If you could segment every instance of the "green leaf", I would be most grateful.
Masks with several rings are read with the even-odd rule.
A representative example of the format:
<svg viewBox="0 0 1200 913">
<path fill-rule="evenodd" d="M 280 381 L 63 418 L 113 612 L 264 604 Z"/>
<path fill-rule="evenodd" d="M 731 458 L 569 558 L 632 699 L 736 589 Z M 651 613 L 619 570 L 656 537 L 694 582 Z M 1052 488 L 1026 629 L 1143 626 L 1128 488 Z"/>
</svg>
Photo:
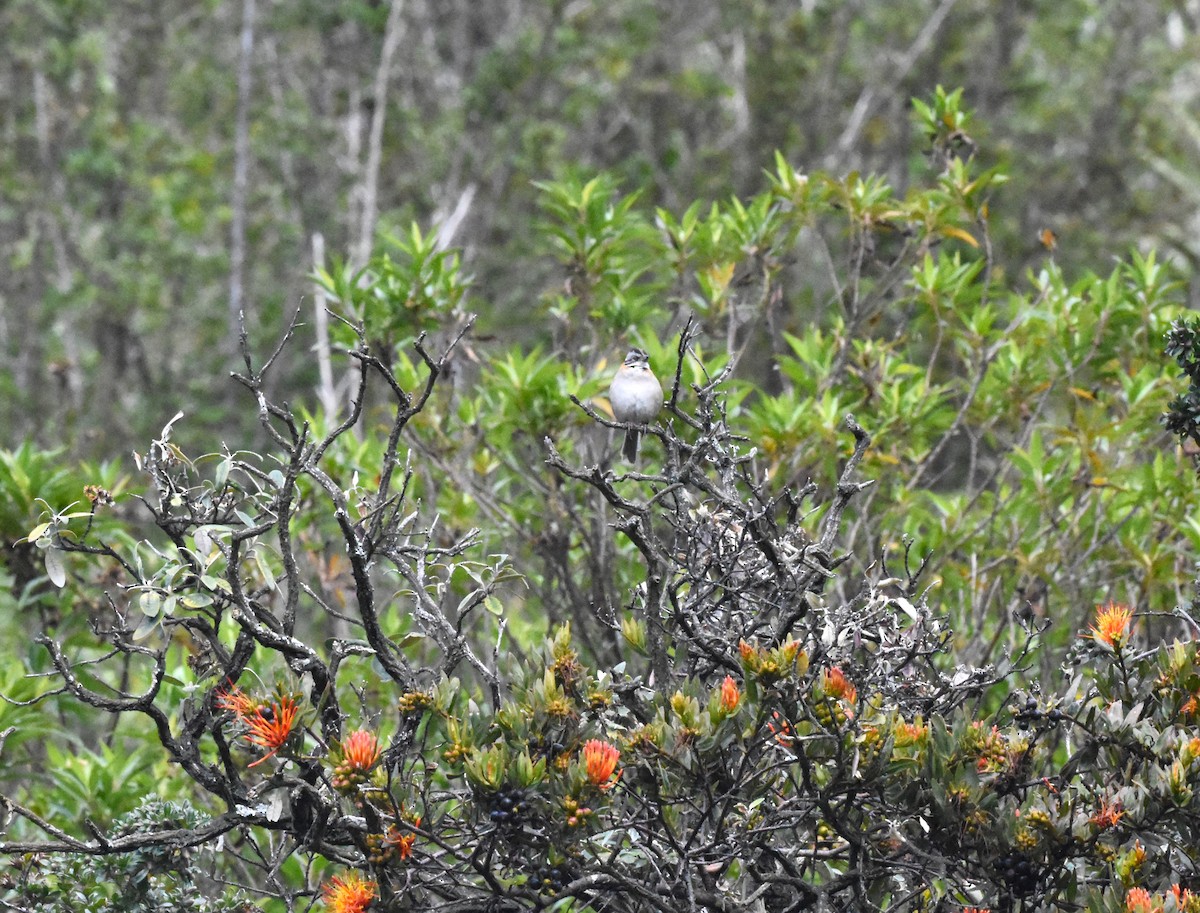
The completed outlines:
<svg viewBox="0 0 1200 913">
<path fill-rule="evenodd" d="M 266 588 L 273 591 L 277 586 L 275 577 L 270 567 L 257 548 L 253 553 L 253 559 L 263 579 Z"/>
<path fill-rule="evenodd" d="M 132 636 L 135 641 L 141 641 L 146 639 L 158 629 L 160 625 L 160 619 L 157 617 L 145 617 Z"/>
<path fill-rule="evenodd" d="M 162 609 L 162 598 L 156 591 L 148 590 L 139 595 L 138 603 L 140 611 L 147 617 L 156 618 L 160 613 Z"/>
<path fill-rule="evenodd" d="M 47 530 L 51 527 L 52 523 L 50 522 L 44 522 L 35 527 L 25 538 L 25 541 L 34 542 L 40 539 Z"/>
</svg>

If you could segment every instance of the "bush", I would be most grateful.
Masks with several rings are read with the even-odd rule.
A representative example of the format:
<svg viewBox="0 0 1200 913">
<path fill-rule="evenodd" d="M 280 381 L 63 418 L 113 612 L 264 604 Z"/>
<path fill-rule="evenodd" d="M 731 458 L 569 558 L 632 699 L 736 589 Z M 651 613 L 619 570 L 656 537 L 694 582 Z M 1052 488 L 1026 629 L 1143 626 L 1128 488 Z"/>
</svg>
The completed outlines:
<svg viewBox="0 0 1200 913">
<path fill-rule="evenodd" d="M 1189 735 L 1200 691 L 1186 582 L 1194 555 L 1194 474 L 1182 471 L 1157 420 L 1171 399 L 1156 343 L 1175 311 L 1165 270 L 1149 254 L 1068 284 L 1051 259 L 1020 288 L 990 255 L 988 197 L 1004 176 L 977 170 L 958 95 L 941 93 L 917 111 L 934 153 L 931 185 L 899 195 L 877 177 L 804 175 L 780 159 L 761 197 L 650 218 L 603 180 L 547 185 L 545 241 L 565 265 L 565 286 L 547 295 L 543 315 L 564 321 L 552 351 L 486 353 L 470 340 L 459 263 L 416 231 L 359 277 L 332 272 L 321 279 L 346 313 L 340 327 L 355 395 L 346 416 L 307 414 L 274 393 L 268 374 L 288 346 L 236 377 L 254 401 L 267 446 L 192 456 L 171 441 L 173 419 L 139 459 L 152 533 L 141 535 L 99 499 L 85 512 L 56 503 L 25 538 L 45 556 L 51 582 L 103 594 L 40 638 L 65 696 L 122 720 L 122 744 L 153 743 L 180 776 L 176 795 L 212 815 L 177 828 L 73 835 L 18 801 L 6 852 L 111 855 L 148 873 L 159 848 L 225 840 L 224 877 L 267 894 L 267 909 L 300 909 L 321 893 L 332 910 L 392 909 L 803 910 L 1193 907 L 1198 746 Z M 613 342 L 642 342 L 668 398 L 637 466 L 611 464 L 612 413 L 603 395 Z M 787 293 L 792 264 L 804 256 L 830 263 L 829 288 Z M 649 302 L 664 295 L 676 315 L 651 329 Z M 17 897 L 33 879 L 11 875 Z"/>
<path fill-rule="evenodd" d="M 117 909 L 131 913 L 242 913 L 253 908 L 231 891 L 220 900 L 196 890 L 196 880 L 205 881 L 200 857 L 213 858 L 216 844 L 196 845 L 196 834 L 204 834 L 206 821 L 191 806 L 148 798 L 136 809 L 115 821 L 101 853 L 84 855 L 66 854 L 26 857 L 12 880 L 21 900 L 19 909 L 38 913 L 90 913 L 102 909 Z M 123 841 L 140 847 L 132 852 L 119 852 Z"/>
</svg>

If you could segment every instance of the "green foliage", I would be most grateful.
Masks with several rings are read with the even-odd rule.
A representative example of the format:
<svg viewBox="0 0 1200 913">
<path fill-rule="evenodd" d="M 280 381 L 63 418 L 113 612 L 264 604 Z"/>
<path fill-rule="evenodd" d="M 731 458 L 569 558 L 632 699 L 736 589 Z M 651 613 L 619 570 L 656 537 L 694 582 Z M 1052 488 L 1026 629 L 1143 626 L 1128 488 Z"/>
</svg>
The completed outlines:
<svg viewBox="0 0 1200 913">
<path fill-rule="evenodd" d="M 20 909 L 38 913 L 90 913 L 102 909 L 118 909 L 132 913 L 242 913 L 252 908 L 237 891 L 202 884 L 207 880 L 204 871 L 214 855 L 212 848 L 167 843 L 123 854 L 96 856 L 54 855 L 28 857 L 22 862 L 15 895 L 10 893 L 9 900 L 17 900 Z M 178 834 L 205 824 L 206 818 L 189 805 L 149 798 L 115 821 L 110 834 L 115 839 L 153 831 L 173 831 Z"/>
<path fill-rule="evenodd" d="M 912 667 L 897 691 L 885 639 L 870 652 L 849 646 L 860 625 L 820 607 L 819 623 L 836 621 L 845 646 L 808 642 L 823 658 L 814 663 L 795 640 L 770 650 L 741 642 L 740 669 L 713 689 L 689 678 L 672 693 L 625 686 L 580 664 L 566 628 L 558 631 L 500 709 L 468 708 L 455 681 L 424 697 L 426 755 L 459 772 L 471 796 L 465 804 L 444 804 L 423 789 L 420 769 L 405 779 L 403 805 L 422 808 L 413 854 L 389 857 L 376 872 L 404 871 L 409 881 L 427 876 L 438 854 L 421 839 L 423 831 L 462 846 L 489 846 L 505 883 L 552 895 L 577 889 L 587 875 L 618 896 L 628 890 L 606 862 L 620 841 L 620 872 L 650 865 L 640 810 L 652 808 L 668 832 L 710 849 L 718 876 L 709 883 L 731 897 L 766 871 L 755 839 L 772 841 L 771 859 L 797 854 L 812 866 L 811 878 L 768 878 L 767 896 L 783 904 L 783 890 L 815 893 L 853 880 L 872 909 L 919 909 L 940 903 L 1002 909 L 1018 901 L 1043 906 L 1075 902 L 1096 910 L 1124 910 L 1128 889 L 1140 884 L 1170 896 L 1170 885 L 1186 884 L 1194 863 L 1195 788 L 1200 780 L 1200 741 L 1192 737 L 1200 685 L 1194 641 L 1142 651 L 1125 608 L 1110 605 L 1098 612 L 1092 632 L 1073 649 L 1079 672 L 1059 695 L 1037 690 L 1020 692 L 993 717 L 946 691 L 942 708 Z M 901 847 L 924 858 L 954 858 L 954 875 L 930 880 L 922 903 L 913 902 L 908 863 L 891 869 Z M 923 620 L 875 592 L 862 628 L 879 623 L 919 639 Z M 959 668 L 956 688 L 976 693 L 987 684 L 987 672 Z M 378 802 L 382 796 L 371 786 L 361 801 Z"/>
<path fill-rule="evenodd" d="M 15 450 L 0 450 L 0 567 L 7 573 L 0 604 L 8 608 L 12 618 L 40 616 L 42 620 L 58 618 L 65 605 L 52 588 L 62 586 L 66 579 L 68 560 L 57 542 L 57 530 L 82 517 L 94 522 L 96 506 L 108 504 L 123 491 L 126 483 L 116 463 L 85 464 L 73 470 L 64 466 L 61 450 L 44 450 L 27 441 Z M 8 651 L 23 656 L 29 643 L 28 629 L 19 624 L 8 630 L 0 629 L 0 640 Z M 121 536 L 116 526 L 101 518 L 97 528 Z M 46 517 L 50 504 L 61 506 L 62 512 Z"/>
<path fill-rule="evenodd" d="M 117 750 L 105 744 L 93 751 L 77 743 L 63 747 L 52 744 L 47 746 L 44 763 L 52 778 L 52 786 L 39 801 L 37 811 L 51 820 L 77 821 L 88 820 L 106 831 L 119 826 L 119 819 L 131 815 L 150 796 L 156 795 L 164 801 L 187 791 L 185 785 L 168 777 L 169 770 L 158 747 L 145 743 Z"/>
<path fill-rule="evenodd" d="M 1102 274 L 1069 275 L 1049 242 L 1027 271 L 997 253 L 993 215 L 1008 175 L 989 165 L 961 92 L 937 91 L 915 114 L 933 152 L 919 182 L 801 170 L 779 154 L 760 194 L 654 208 L 609 175 L 538 182 L 544 218 L 528 241 L 559 269 L 561 282 L 527 311 L 554 329 L 541 347 L 470 337 L 463 258 L 417 227 L 360 270 L 340 265 L 321 274 L 351 391 L 347 410 L 331 416 L 291 406 L 273 379 L 293 350 L 283 345 L 259 368 L 247 342 L 239 375 L 266 443 L 199 455 L 176 439 L 174 418 L 139 458 L 145 527 L 129 524 L 130 497 L 85 508 L 52 474 L 4 483 L 45 509 L 20 521 L 25 544 L 41 548 L 50 582 L 87 597 L 50 625 L 16 690 L 66 713 L 42 681 L 60 683 L 83 719 L 105 710 L 121 724 L 45 748 L 52 776 L 20 783 L 19 836 L 96 811 L 88 796 L 109 795 L 111 818 L 142 794 L 207 795 L 223 809 L 197 838 L 235 831 L 242 851 L 223 868 L 292 909 L 325 888 L 375 896 L 381 908 L 583 905 L 625 910 L 834 906 L 881 910 L 1069 905 L 1117 911 L 1135 886 L 1161 893 L 1193 871 L 1195 647 L 1191 584 L 1200 529 L 1192 518 L 1198 483 L 1158 423 L 1174 392 L 1162 369 L 1161 338 L 1180 311 L 1175 277 L 1153 254 L 1134 254 Z M 622 348 L 636 342 L 647 351 L 668 399 L 634 466 L 616 463 L 607 386 Z M 1193 329 L 1177 323 L 1168 345 L 1186 357 Z M 36 739 L 14 733 L 12 747 L 32 767 Z M 103 855 L 99 836 L 70 836 Z"/>
<path fill-rule="evenodd" d="M 470 281 L 460 273 L 458 252 L 440 249 L 436 232 L 425 236 L 414 223 L 405 237 L 385 237 L 385 243 L 396 253 L 386 252 L 375 256 L 365 270 L 355 271 L 345 262 L 329 271 L 319 271 L 316 277 L 319 283 L 345 312 L 345 316 L 362 325 L 371 341 L 386 350 L 447 322 L 459 312 Z M 351 344 L 355 337 L 348 327 L 340 324 L 333 337 L 345 345 Z"/>
<path fill-rule="evenodd" d="M 63 508 L 86 502 L 85 486 L 90 485 L 107 489 L 110 495 L 121 493 L 124 485 L 115 462 L 94 466 L 85 465 L 73 470 L 64 465 L 62 449 L 42 450 L 27 440 L 16 449 L 0 451 L 0 534 L 11 544 L 28 533 L 32 521 L 39 519 L 49 504 Z"/>
<path fill-rule="evenodd" d="M 764 0 L 720 0 L 699 11 L 646 0 L 614 0 L 603 7 L 503 0 L 495 11 L 468 4 L 401 10 L 398 27 L 409 37 L 376 98 L 389 6 L 349 1 L 260 9 L 251 46 L 244 286 L 248 333 L 260 345 L 294 304 L 311 297 L 310 258 L 319 231 L 334 262 L 359 243 L 372 186 L 380 236 L 411 241 L 409 225 L 448 226 L 482 292 L 469 306 L 501 343 L 550 346 L 582 324 L 529 313 L 535 301 L 577 317 L 599 307 L 608 332 L 640 332 L 647 295 L 673 275 L 661 260 L 636 280 L 637 245 L 625 245 L 626 267 L 607 273 L 595 300 L 578 309 L 545 253 L 550 239 L 529 229 L 547 203 L 537 186 L 563 180 L 584 188 L 597 171 L 664 214 L 708 211 L 712 201 L 748 200 L 771 149 L 815 169 L 885 176 L 893 189 L 920 184 L 926 161 L 912 137 L 931 137 L 935 158 L 956 157 L 978 144 L 990 167 L 1003 164 L 1015 185 L 996 205 L 991 244 L 1013 276 L 1041 260 L 1043 230 L 1062 238 L 1058 257 L 1072 275 L 1133 244 L 1152 244 L 1195 263 L 1196 130 L 1194 28 L 1176 3 L 1152 0 L 1138 6 L 1034 3 L 1020 13 L 979 0 L 932 7 L 916 0 L 857 6 L 824 2 L 786 9 Z M 0 361 L 0 425 L 51 446 L 68 439 L 78 451 L 109 454 L 135 447 L 183 402 L 202 402 L 186 432 L 206 441 L 238 419 L 219 382 L 231 367 L 238 317 L 228 309 L 240 12 L 210 1 L 195 22 L 192 3 L 12 1 L 0 11 L 0 105 L 11 136 L 0 156 L 2 278 L 0 290 L 8 307 Z M 770 219 L 748 204 L 749 223 L 716 239 L 715 269 L 704 298 L 719 307 L 731 238 L 745 244 Z M 789 290 L 817 288 L 830 273 L 822 259 L 798 255 L 781 265 Z M 820 312 L 818 296 L 792 308 L 780 329 L 795 333 Z M 297 361 L 281 381 L 296 399 L 313 379 L 312 365 Z M 427 326 L 430 315 L 403 310 L 372 318 L 411 323 L 400 339 Z M 618 217 L 609 240 L 639 237 Z M 914 121 L 902 114 L 911 94 L 924 98 Z M 375 114 L 381 115 L 378 155 L 372 147 Z M 423 251 L 441 231 L 423 231 Z M 648 251 L 664 240 L 645 233 Z"/>
<path fill-rule="evenodd" d="M 542 207 L 548 219 L 542 230 L 566 273 L 565 294 L 553 297 L 548 314 L 559 323 L 567 339 L 571 340 L 571 328 L 578 323 L 576 308 L 581 308 L 600 338 L 621 337 L 652 319 L 657 309 L 657 299 L 666 284 L 652 276 L 661 256 L 661 241 L 635 207 L 637 193 L 616 199 L 616 183 L 611 176 L 599 176 L 585 182 L 573 179 L 550 183 L 539 182 L 534 185 L 542 192 Z"/>
<path fill-rule="evenodd" d="M 11 786 L 22 782 L 30 775 L 30 769 L 44 770 L 45 747 L 57 735 L 61 733 L 61 725 L 40 704 L 49 688 L 47 681 L 30 678 L 19 663 L 11 663 L 0 683 L 0 691 L 7 700 L 0 704 L 0 732 L 7 733 L 2 742 L 7 762 L 3 770 L 3 780 Z"/>
</svg>

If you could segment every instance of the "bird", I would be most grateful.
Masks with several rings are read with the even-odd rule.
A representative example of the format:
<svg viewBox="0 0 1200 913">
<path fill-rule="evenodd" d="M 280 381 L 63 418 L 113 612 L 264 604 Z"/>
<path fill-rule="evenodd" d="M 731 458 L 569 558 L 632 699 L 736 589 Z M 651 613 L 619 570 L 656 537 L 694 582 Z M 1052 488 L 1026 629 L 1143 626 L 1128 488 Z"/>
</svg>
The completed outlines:
<svg viewBox="0 0 1200 913">
<path fill-rule="evenodd" d="M 654 420 L 663 406 L 663 389 L 650 368 L 647 353 L 634 347 L 627 355 L 615 375 L 609 389 L 609 398 L 614 417 L 619 421 L 645 424 Z M 640 435 L 638 430 L 627 430 L 622 453 L 628 462 L 636 462 Z"/>
</svg>

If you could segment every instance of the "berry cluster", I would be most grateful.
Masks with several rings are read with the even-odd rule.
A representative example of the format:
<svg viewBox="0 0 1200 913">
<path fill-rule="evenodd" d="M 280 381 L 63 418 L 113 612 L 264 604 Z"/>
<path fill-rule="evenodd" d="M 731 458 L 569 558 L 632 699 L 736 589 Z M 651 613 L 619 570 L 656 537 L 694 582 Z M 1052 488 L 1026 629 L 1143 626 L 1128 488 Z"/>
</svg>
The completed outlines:
<svg viewBox="0 0 1200 913">
<path fill-rule="evenodd" d="M 831 698 L 822 698 L 817 701 L 812 708 L 814 717 L 822 726 L 828 729 L 836 729 L 845 725 L 848 719 L 847 709 L 838 701 Z"/>
<path fill-rule="evenodd" d="M 359 786 L 368 782 L 369 776 L 368 772 L 362 770 L 349 763 L 343 762 L 334 766 L 332 781 L 334 788 L 341 792 L 355 792 Z"/>
<path fill-rule="evenodd" d="M 1056 707 L 1046 711 L 1040 708 L 1037 700 L 1030 696 L 1023 706 L 1013 706 L 1014 718 L 1019 729 L 1026 730 L 1033 728 L 1042 730 L 1060 722 L 1067 717 Z"/>
<path fill-rule="evenodd" d="M 499 828 L 518 828 L 524 823 L 526 816 L 526 790 L 510 785 L 505 785 L 496 792 L 487 797 L 488 813 L 489 820 Z"/>
<path fill-rule="evenodd" d="M 587 822 L 594 814 L 593 809 L 581 805 L 578 799 L 569 795 L 563 798 L 563 809 L 565 821 L 568 827 L 577 827 Z"/>
<path fill-rule="evenodd" d="M 564 862 L 556 865 L 543 864 L 534 871 L 532 883 L 542 892 L 549 894 L 557 894 L 575 879 L 576 875 L 572 868 Z"/>
<path fill-rule="evenodd" d="M 816 845 L 819 847 L 830 847 L 837 838 L 836 830 L 827 821 L 820 821 L 815 828 Z"/>
<path fill-rule="evenodd" d="M 996 862 L 996 870 L 999 876 L 1012 894 L 1018 897 L 1025 897 L 1035 892 L 1040 880 L 1040 874 L 1034 863 L 1026 856 L 1016 853 L 1009 853 L 999 858 Z"/>
<path fill-rule="evenodd" d="M 358 730 L 351 733 L 343 740 L 338 753 L 339 757 L 334 767 L 332 782 L 335 789 L 350 794 L 356 793 L 360 787 L 368 783 L 372 772 L 382 755 L 381 747 L 376 736 L 368 730 Z"/>
<path fill-rule="evenodd" d="M 402 694 L 398 701 L 398 708 L 401 713 L 410 714 L 420 713 L 432 706 L 434 701 L 433 695 L 420 691 L 413 691 Z"/>
<path fill-rule="evenodd" d="M 544 736 L 529 740 L 528 751 L 531 758 L 545 758 L 550 762 L 567 752 L 567 747 L 563 742 L 556 738 L 548 736 Z"/>
</svg>

